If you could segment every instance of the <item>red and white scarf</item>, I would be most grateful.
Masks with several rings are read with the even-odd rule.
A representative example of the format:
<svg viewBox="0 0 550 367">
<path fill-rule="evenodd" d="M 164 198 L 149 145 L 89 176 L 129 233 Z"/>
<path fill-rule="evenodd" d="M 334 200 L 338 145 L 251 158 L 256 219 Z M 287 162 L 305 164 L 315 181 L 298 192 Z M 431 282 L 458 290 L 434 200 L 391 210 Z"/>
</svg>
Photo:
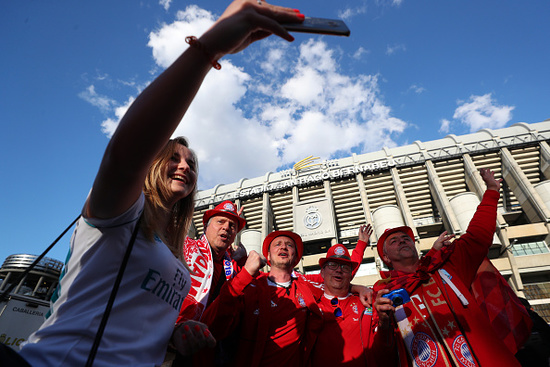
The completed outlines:
<svg viewBox="0 0 550 367">
<path fill-rule="evenodd" d="M 212 251 L 205 235 L 202 235 L 198 241 L 187 237 L 184 246 L 184 254 L 185 260 L 193 272 L 191 275 L 191 288 L 183 303 L 177 323 L 187 320 L 200 320 L 203 312 L 207 304 L 209 295 L 212 287 L 212 281 L 214 274 L 214 268 Z M 228 281 L 230 279 L 236 275 L 229 252 L 225 252 L 223 260 L 224 275 Z"/>
<path fill-rule="evenodd" d="M 385 288 L 392 290 L 403 288 L 411 295 L 415 292 L 414 296 L 410 302 L 396 308 L 395 317 L 409 355 L 415 366 L 423 367 L 454 366 L 460 366 L 473 367 L 478 366 L 466 338 L 461 332 L 459 324 L 446 301 L 441 289 L 433 279 L 432 274 L 441 268 L 454 249 L 454 244 L 439 251 L 431 250 L 421 258 L 418 270 L 414 273 L 406 273 L 398 271 L 381 272 L 383 280 L 375 284 L 375 291 Z"/>
</svg>

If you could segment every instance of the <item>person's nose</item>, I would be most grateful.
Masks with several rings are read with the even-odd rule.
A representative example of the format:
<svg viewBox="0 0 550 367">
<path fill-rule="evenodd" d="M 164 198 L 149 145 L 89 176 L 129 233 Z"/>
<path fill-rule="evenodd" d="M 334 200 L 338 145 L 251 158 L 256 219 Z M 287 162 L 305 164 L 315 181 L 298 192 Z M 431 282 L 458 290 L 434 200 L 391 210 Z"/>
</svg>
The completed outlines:
<svg viewBox="0 0 550 367">
<path fill-rule="evenodd" d="M 178 170 L 180 170 L 184 172 L 189 172 L 190 170 L 189 164 L 183 159 L 179 162 L 178 166 Z"/>
</svg>

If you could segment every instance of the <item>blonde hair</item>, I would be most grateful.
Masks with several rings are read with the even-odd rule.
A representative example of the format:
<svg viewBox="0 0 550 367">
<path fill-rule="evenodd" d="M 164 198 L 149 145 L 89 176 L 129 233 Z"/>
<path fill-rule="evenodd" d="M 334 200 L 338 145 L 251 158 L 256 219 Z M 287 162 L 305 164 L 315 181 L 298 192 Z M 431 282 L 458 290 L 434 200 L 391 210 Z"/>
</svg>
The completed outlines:
<svg viewBox="0 0 550 367">
<path fill-rule="evenodd" d="M 197 191 L 197 185 L 196 180 L 192 193 L 180 200 L 171 208 L 166 207 L 167 198 L 171 195 L 169 184 L 166 173 L 168 168 L 167 162 L 171 159 L 176 149 L 178 144 L 190 148 L 187 140 L 183 137 L 177 137 L 170 140 L 162 150 L 155 158 L 146 177 L 144 185 L 144 193 L 146 198 L 142 228 L 143 232 L 148 239 L 153 241 L 155 234 L 160 237 L 163 241 L 180 261 L 187 267 L 183 254 L 183 245 L 193 218 L 195 195 Z M 171 212 L 168 228 L 160 228 L 161 224 L 159 218 L 164 218 L 164 212 Z M 195 170 L 198 171 L 198 163 L 195 153 L 189 149 L 195 160 Z"/>
</svg>

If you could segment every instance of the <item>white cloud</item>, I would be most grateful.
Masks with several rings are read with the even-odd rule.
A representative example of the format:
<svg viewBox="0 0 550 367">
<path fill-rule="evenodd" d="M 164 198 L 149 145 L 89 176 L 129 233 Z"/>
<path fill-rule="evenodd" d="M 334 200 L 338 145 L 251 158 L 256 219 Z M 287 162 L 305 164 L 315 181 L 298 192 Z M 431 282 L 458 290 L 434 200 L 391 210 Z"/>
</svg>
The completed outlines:
<svg viewBox="0 0 550 367">
<path fill-rule="evenodd" d="M 469 127 L 471 133 L 483 128 L 489 128 L 496 129 L 504 127 L 512 118 L 512 110 L 516 107 L 512 106 L 498 105 L 492 98 L 491 93 L 480 96 L 470 96 L 469 102 L 460 101 L 459 106 L 455 111 L 453 118 L 458 120 Z"/>
<path fill-rule="evenodd" d="M 116 101 L 106 96 L 99 95 L 95 90 L 95 85 L 91 85 L 84 91 L 79 93 L 79 97 L 96 107 L 98 107 L 102 112 L 106 112 L 110 110 L 115 104 L 116 106 Z"/>
<path fill-rule="evenodd" d="M 364 4 L 364 5 L 356 7 L 349 7 L 345 9 L 338 12 L 338 18 L 342 19 L 343 20 L 349 20 L 354 17 L 358 15 L 366 13 L 367 9 L 366 4 Z"/>
<path fill-rule="evenodd" d="M 388 55 L 392 55 L 397 52 L 400 51 L 406 51 L 406 46 L 402 44 L 397 44 L 395 45 L 388 45 L 386 50 L 386 54 Z"/>
<path fill-rule="evenodd" d="M 117 127 L 119 122 L 122 118 L 134 100 L 134 97 L 130 97 L 123 105 L 115 107 L 113 112 L 117 120 L 110 118 L 102 122 L 101 126 L 102 128 L 102 132 L 106 134 L 110 138 L 113 134 Z"/>
<path fill-rule="evenodd" d="M 390 108 L 381 100 L 377 75 L 347 75 L 340 68 L 341 51 L 329 48 L 322 38 L 312 38 L 300 44 L 290 44 L 273 37 L 249 49 L 241 59 L 250 60 L 244 69 L 234 66 L 231 56 L 222 59 L 222 70 L 209 73 L 182 122 L 174 134 L 188 137 L 199 158 L 199 187 L 204 190 L 220 183 L 232 183 L 244 177 L 256 177 L 296 162 L 311 154 L 328 160 L 338 154 L 362 153 L 396 145 L 393 139 L 407 127 L 407 123 L 393 116 Z M 170 64 L 184 49 L 183 37 L 191 34 L 200 35 L 213 21 L 212 14 L 197 7 L 188 7 L 185 11 L 179 12 L 176 20 L 151 33 L 149 42 L 155 62 L 163 68 Z M 114 117 L 103 122 L 102 127 L 106 134 L 111 135 L 133 98 L 113 111 Z"/>
<path fill-rule="evenodd" d="M 446 119 L 443 119 L 439 122 L 441 123 L 439 131 L 440 133 L 447 134 L 450 130 L 451 121 L 450 121 Z"/>
<path fill-rule="evenodd" d="M 159 0 L 159 4 L 167 11 L 170 7 L 172 0 Z"/>
<path fill-rule="evenodd" d="M 375 3 L 380 6 L 392 6 L 399 7 L 403 2 L 403 0 L 375 0 Z"/>
<path fill-rule="evenodd" d="M 158 65 L 164 68 L 168 67 L 188 46 L 185 42 L 185 37 L 193 35 L 198 36 L 205 32 L 211 26 L 215 20 L 213 14 L 193 4 L 182 11 L 178 11 L 176 15 L 177 20 L 170 24 L 163 24 L 159 31 L 150 32 L 148 46 L 152 48 L 153 52 L 153 57 Z"/>
<path fill-rule="evenodd" d="M 369 51 L 362 47 L 359 47 L 355 52 L 352 57 L 357 60 L 361 59 L 363 55 L 371 53 Z"/>
<path fill-rule="evenodd" d="M 420 94 L 426 91 L 426 89 L 415 84 L 414 84 L 410 86 L 408 90 L 411 91 L 412 91 L 417 94 Z"/>
</svg>

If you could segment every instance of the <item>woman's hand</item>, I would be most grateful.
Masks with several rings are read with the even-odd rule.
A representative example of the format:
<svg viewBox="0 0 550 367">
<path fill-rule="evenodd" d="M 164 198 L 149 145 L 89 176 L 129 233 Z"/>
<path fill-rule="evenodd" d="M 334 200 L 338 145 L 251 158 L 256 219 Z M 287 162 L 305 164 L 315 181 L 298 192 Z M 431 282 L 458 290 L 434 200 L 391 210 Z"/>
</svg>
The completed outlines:
<svg viewBox="0 0 550 367">
<path fill-rule="evenodd" d="M 216 346 L 216 341 L 205 324 L 197 321 L 189 320 L 177 325 L 172 335 L 172 344 L 179 353 L 183 355 L 190 355 L 204 348 L 212 348 Z"/>
<path fill-rule="evenodd" d="M 282 27 L 281 23 L 294 23 L 303 21 L 304 16 L 294 9 L 272 5 L 264 1 L 250 0 L 234 0 L 226 9 L 219 19 L 213 25 L 199 40 L 215 59 L 218 59 L 225 55 L 239 52 L 254 42 L 262 39 L 274 34 L 288 41 L 292 41 L 295 39 Z"/>
</svg>

